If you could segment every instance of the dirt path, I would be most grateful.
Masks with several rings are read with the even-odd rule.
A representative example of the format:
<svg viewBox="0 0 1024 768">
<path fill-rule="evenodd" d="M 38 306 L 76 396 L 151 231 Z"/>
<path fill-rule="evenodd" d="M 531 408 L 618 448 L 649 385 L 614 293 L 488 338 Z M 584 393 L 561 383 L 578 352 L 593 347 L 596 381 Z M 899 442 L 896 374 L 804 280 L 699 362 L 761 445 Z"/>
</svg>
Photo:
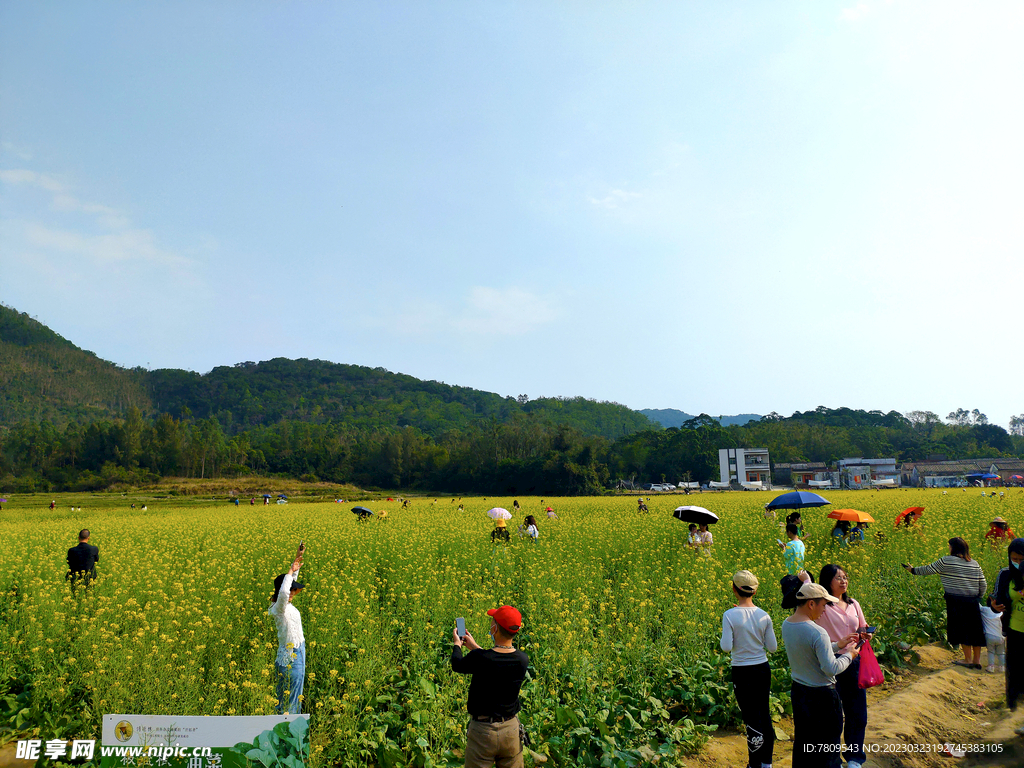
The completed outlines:
<svg viewBox="0 0 1024 768">
<path fill-rule="evenodd" d="M 951 665 L 954 655 L 944 648 L 930 646 L 918 649 L 922 662 L 906 675 L 888 676 L 885 685 L 869 690 L 866 744 L 872 749 L 864 768 L 1018 768 L 1024 765 L 1024 739 L 1013 732 L 1024 722 L 1020 714 L 1012 715 L 1002 706 L 1004 698 L 1004 679 L 1002 675 L 969 670 Z M 746 765 L 746 746 L 744 737 L 738 733 L 722 732 L 690 764 L 715 768 L 730 766 L 741 768 Z M 787 741 L 776 741 L 773 765 L 777 768 L 789 768 L 792 764 L 792 743 Z M 963 744 L 977 751 L 961 756 L 938 753 L 935 745 Z M 784 721 L 778 725 L 786 734 L 792 734 L 792 721 Z"/>
</svg>

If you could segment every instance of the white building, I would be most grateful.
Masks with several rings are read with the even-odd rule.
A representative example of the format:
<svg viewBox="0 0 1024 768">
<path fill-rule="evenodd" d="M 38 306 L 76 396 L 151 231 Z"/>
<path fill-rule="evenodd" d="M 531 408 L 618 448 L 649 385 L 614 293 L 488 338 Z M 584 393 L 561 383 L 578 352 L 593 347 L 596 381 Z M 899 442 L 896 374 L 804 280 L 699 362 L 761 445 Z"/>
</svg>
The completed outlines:
<svg viewBox="0 0 1024 768">
<path fill-rule="evenodd" d="M 720 482 L 725 483 L 737 482 L 742 483 L 761 483 L 766 487 L 771 487 L 771 478 L 769 453 L 766 448 L 733 448 L 719 450 L 720 472 Z"/>
<path fill-rule="evenodd" d="M 894 458 L 866 459 L 858 457 L 841 459 L 837 462 L 843 488 L 857 489 L 886 486 L 900 486 L 900 474 Z"/>
</svg>

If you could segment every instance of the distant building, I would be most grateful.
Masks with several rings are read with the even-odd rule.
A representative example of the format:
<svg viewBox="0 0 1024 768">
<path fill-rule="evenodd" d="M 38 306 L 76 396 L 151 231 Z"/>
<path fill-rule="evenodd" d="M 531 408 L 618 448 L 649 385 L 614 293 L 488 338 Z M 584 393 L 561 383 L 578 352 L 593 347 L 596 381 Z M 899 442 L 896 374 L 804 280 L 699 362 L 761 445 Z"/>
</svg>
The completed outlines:
<svg viewBox="0 0 1024 768">
<path fill-rule="evenodd" d="M 731 448 L 719 450 L 720 472 L 720 482 L 725 483 L 762 483 L 766 488 L 771 486 L 771 468 L 769 454 L 767 448 Z"/>
<path fill-rule="evenodd" d="M 824 462 L 804 462 L 802 463 L 776 463 L 773 467 L 773 478 L 776 483 L 783 484 L 791 484 L 795 486 L 808 486 L 813 482 L 819 483 L 833 480 L 833 473 Z"/>
<path fill-rule="evenodd" d="M 842 487 L 852 489 L 891 486 L 899 486 L 901 482 L 901 474 L 897 466 L 895 458 L 889 458 L 869 459 L 859 457 L 842 459 L 837 462 Z"/>
<path fill-rule="evenodd" d="M 904 485 L 945 488 L 968 486 L 967 476 L 988 473 L 1000 476 L 998 482 L 1009 483 L 1013 475 L 1024 475 L 1024 459 L 992 458 L 963 461 L 939 461 L 909 462 L 902 464 L 900 468 Z"/>
</svg>

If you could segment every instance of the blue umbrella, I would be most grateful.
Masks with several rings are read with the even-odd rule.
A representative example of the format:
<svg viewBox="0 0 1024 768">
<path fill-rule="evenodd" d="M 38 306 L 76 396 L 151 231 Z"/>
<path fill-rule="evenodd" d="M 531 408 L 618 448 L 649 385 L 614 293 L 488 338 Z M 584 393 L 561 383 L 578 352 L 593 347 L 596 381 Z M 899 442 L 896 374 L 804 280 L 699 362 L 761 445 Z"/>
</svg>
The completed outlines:
<svg viewBox="0 0 1024 768">
<path fill-rule="evenodd" d="M 777 509 L 800 509 L 806 507 L 818 507 L 830 504 L 831 502 L 819 495 L 811 492 L 801 491 L 794 491 L 775 498 L 766 505 L 766 509 L 772 510 Z"/>
</svg>

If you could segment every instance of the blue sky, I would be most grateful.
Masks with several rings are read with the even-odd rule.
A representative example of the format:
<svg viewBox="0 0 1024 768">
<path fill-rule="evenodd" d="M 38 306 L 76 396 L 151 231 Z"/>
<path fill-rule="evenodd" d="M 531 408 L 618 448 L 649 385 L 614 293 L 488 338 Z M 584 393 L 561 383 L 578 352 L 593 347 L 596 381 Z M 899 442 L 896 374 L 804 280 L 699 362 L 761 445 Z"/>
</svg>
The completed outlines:
<svg viewBox="0 0 1024 768">
<path fill-rule="evenodd" d="M 720 414 L 804 410 L 820 405 L 890 410 L 978 408 L 1001 425 L 1024 410 L 1019 300 L 1022 266 L 1024 12 L 1018 3 L 876 2 L 794 3 L 3 3 L 0 15 L 0 301 L 29 313 L 79 345 L 121 365 L 201 370 L 247 360 L 306 357 L 373 366 L 511 395 L 580 395 L 629 405 Z"/>
</svg>

